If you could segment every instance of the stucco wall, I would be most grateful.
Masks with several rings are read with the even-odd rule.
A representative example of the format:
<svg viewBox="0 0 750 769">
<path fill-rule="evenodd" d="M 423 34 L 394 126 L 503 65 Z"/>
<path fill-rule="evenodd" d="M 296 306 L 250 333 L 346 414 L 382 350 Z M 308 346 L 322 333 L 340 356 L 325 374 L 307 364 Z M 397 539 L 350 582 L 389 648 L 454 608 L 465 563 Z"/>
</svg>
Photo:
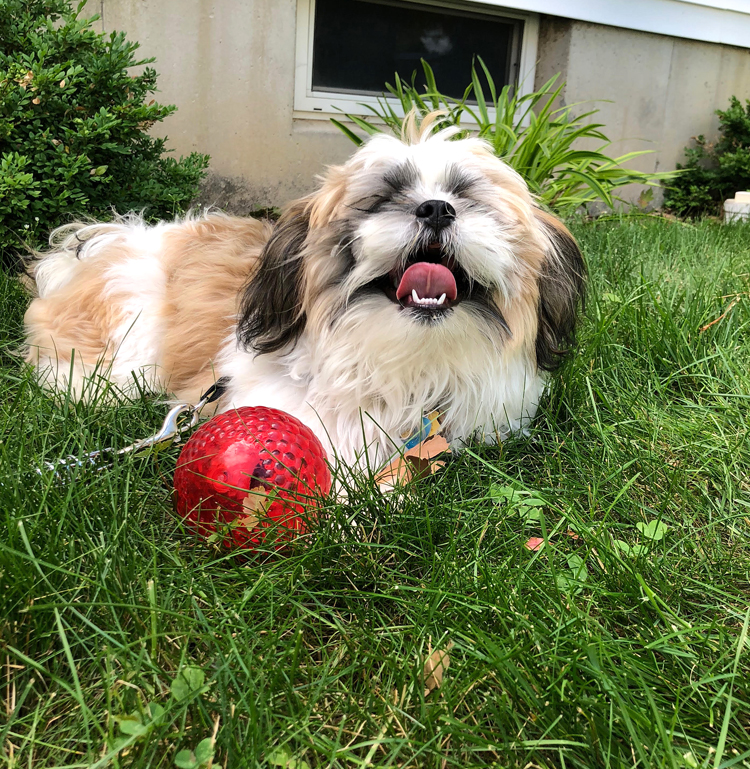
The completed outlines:
<svg viewBox="0 0 750 769">
<path fill-rule="evenodd" d="M 544 16 L 540 20 L 540 58 L 536 74 L 536 87 L 557 71 L 563 71 L 566 82 L 561 103 L 570 104 L 595 99 L 609 99 L 593 104 L 601 111 L 592 119 L 605 125 L 604 132 L 613 142 L 610 152 L 617 155 L 636 150 L 653 150 L 651 154 L 632 160 L 630 166 L 646 171 L 671 170 L 684 159 L 684 147 L 698 134 L 717 137 L 719 124 L 714 110 L 727 108 L 731 95 L 744 99 L 750 98 L 750 50 Z M 642 188 L 634 186 L 626 197 L 634 199 Z M 583 105 L 574 109 L 589 109 L 593 105 Z"/>
<path fill-rule="evenodd" d="M 262 206 L 280 205 L 311 190 L 324 165 L 343 161 L 353 150 L 351 142 L 326 121 L 300 121 L 292 119 L 294 82 L 296 0 L 94 0 L 86 8 L 101 15 L 104 30 L 124 30 L 129 38 L 140 42 L 143 57 L 155 56 L 160 92 L 155 96 L 160 102 L 177 104 L 179 110 L 155 130 L 169 136 L 169 145 L 179 155 L 196 150 L 211 154 L 211 164 L 202 202 L 218 205 L 230 211 L 246 212 Z"/>
<path fill-rule="evenodd" d="M 315 176 L 327 164 L 341 162 L 352 150 L 352 144 L 326 121 L 293 119 L 296 0 L 90 0 L 88 9 L 101 14 L 104 30 L 122 30 L 140 43 L 143 56 L 156 56 L 161 102 L 177 104 L 179 110 L 160 127 L 178 155 L 198 150 L 212 155 L 210 174 L 202 200 L 240 213 L 262 206 L 279 205 L 313 189 Z M 613 153 L 621 154 L 637 148 L 656 151 L 632 163 L 643 170 L 669 170 L 682 158 L 682 150 L 693 134 L 715 135 L 718 123 L 713 110 L 725 107 L 731 94 L 750 98 L 750 50 L 543 16 L 541 20 L 536 84 L 560 70 L 568 82 L 562 97 L 565 104 L 594 99 L 611 99 L 612 103 L 600 102 L 597 120 L 606 124 L 605 132 L 614 140 Z"/>
</svg>

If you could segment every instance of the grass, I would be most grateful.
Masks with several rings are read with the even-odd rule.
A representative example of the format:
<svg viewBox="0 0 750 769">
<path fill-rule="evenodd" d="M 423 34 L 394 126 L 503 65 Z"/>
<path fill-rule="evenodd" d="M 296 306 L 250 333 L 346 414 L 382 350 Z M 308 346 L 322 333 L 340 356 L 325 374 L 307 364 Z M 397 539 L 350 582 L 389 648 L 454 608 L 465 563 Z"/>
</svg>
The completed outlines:
<svg viewBox="0 0 750 769">
<path fill-rule="evenodd" d="M 24 297 L 10 278 L 1 281 L 0 468 L 0 657 L 1 669 L 0 763 L 6 767 L 208 766 L 255 767 L 702 767 L 750 766 L 749 569 L 750 228 L 637 219 L 575 226 L 592 271 L 590 298 L 577 352 L 557 380 L 530 437 L 468 451 L 402 498 L 380 496 L 367 486 L 345 505 L 328 504 L 328 517 L 313 537 L 286 557 L 264 554 L 242 561 L 195 541 L 171 515 L 170 484 L 178 447 L 150 458 L 124 457 L 110 472 L 75 472 L 65 484 L 32 469 L 43 460 L 129 442 L 154 431 L 166 409 L 149 399 L 115 408 L 54 404 L 38 389 L 11 353 L 20 340 Z M 429 653 L 453 645 L 442 687 L 425 695 L 423 665 Z M 545 539 L 538 552 L 523 547 L 531 536 Z M 346 528 L 354 512 L 367 536 Z"/>
</svg>

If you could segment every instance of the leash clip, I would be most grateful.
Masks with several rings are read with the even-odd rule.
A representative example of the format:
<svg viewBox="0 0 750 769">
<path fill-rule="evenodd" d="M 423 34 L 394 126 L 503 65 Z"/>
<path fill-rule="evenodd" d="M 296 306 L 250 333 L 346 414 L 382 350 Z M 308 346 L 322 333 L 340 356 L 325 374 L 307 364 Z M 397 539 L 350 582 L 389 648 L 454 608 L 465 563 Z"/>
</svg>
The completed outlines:
<svg viewBox="0 0 750 769">
<path fill-rule="evenodd" d="M 151 436 L 135 442 L 117 451 L 118 455 L 139 451 L 170 440 L 179 440 L 181 433 L 197 424 L 199 417 L 199 412 L 205 402 L 201 401 L 194 407 L 187 403 L 181 403 L 174 406 L 168 413 L 159 431 Z M 186 424 L 180 424 L 183 413 L 191 417 Z"/>
<path fill-rule="evenodd" d="M 227 378 L 221 378 L 206 391 L 195 405 L 188 403 L 179 403 L 173 406 L 167 414 L 159 431 L 148 437 L 135 442 L 119 450 L 110 447 L 90 452 L 81 457 L 71 456 L 65 457 L 52 462 L 46 461 L 42 464 L 47 470 L 52 471 L 59 477 L 59 471 L 90 465 L 97 465 L 103 457 L 115 457 L 144 450 L 169 441 L 177 442 L 183 433 L 195 427 L 200 420 L 200 413 L 204 406 L 218 399 L 226 391 Z M 111 463 L 98 466 L 98 470 L 111 466 Z M 43 469 L 37 466 L 36 471 L 40 475 Z"/>
</svg>

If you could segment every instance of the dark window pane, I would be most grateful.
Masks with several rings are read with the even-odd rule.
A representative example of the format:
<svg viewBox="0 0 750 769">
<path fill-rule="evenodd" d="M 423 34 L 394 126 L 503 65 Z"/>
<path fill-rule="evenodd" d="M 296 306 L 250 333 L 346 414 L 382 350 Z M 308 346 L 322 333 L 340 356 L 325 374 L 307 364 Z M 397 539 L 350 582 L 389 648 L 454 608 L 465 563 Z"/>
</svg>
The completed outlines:
<svg viewBox="0 0 750 769">
<path fill-rule="evenodd" d="M 394 71 L 409 82 L 415 70 L 420 90 L 425 81 L 419 59 L 424 58 L 433 68 L 439 89 L 450 96 L 461 98 L 470 80 L 471 65 L 474 55 L 482 56 L 498 88 L 515 81 L 513 58 L 522 28 L 522 21 L 433 7 L 374 2 L 370 0 L 316 0 L 313 54 L 313 90 L 323 91 L 383 93 L 386 82 L 394 83 Z"/>
</svg>

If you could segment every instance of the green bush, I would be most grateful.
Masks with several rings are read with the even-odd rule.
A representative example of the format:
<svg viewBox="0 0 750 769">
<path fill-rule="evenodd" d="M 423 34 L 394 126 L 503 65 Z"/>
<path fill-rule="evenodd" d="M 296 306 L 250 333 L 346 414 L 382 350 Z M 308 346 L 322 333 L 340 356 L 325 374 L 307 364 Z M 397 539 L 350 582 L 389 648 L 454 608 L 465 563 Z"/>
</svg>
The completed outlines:
<svg viewBox="0 0 750 769">
<path fill-rule="evenodd" d="M 685 147 L 686 164 L 676 166 L 683 171 L 666 190 L 664 205 L 678 215 L 695 216 L 706 214 L 720 215 L 723 200 L 734 197 L 736 191 L 750 189 L 750 100 L 743 106 L 740 100 L 733 96 L 728 109 L 715 111 L 719 118 L 721 138 L 714 144 L 709 143 L 702 134 L 695 138 L 696 147 Z"/>
<path fill-rule="evenodd" d="M 0 0 L 0 254 L 7 265 L 25 246 L 39 247 L 53 227 L 80 215 L 109 219 L 114 211 L 143 210 L 148 219 L 169 216 L 184 210 L 195 196 L 209 158 L 196 152 L 179 160 L 165 156 L 165 140 L 151 136 L 147 130 L 176 110 L 174 106 L 164 106 L 147 97 L 156 90 L 156 71 L 147 67 L 138 75 L 130 75 L 127 68 L 152 62 L 134 59 L 138 43 L 128 42 L 122 33 L 101 34 L 92 29 L 93 18 L 79 18 L 84 3 L 73 10 L 69 0 Z"/>
<path fill-rule="evenodd" d="M 480 57 L 479 61 L 489 89 L 488 98 L 476 67 L 472 67 L 471 82 L 460 101 L 440 93 L 429 63 L 422 61 L 427 86 L 424 94 L 415 85 L 416 72 L 409 83 L 396 74 L 395 85 L 385 84 L 392 98 L 381 97 L 376 108 L 362 104 L 399 137 L 402 132 L 403 118 L 394 110 L 393 101 L 397 100 L 404 114 L 414 110 L 420 118 L 435 110 L 443 110 L 442 125 L 464 128 L 456 138 L 474 133 L 490 142 L 496 154 L 520 173 L 543 204 L 559 213 L 570 213 L 597 199 L 612 207 L 615 198 L 613 191 L 629 183 L 654 185 L 672 175 L 668 173 L 650 174 L 626 168 L 622 164 L 649 151 L 633 152 L 613 159 L 603 152 L 611 143 L 601 131 L 602 124 L 586 122 L 597 110 L 591 110 L 575 115 L 576 104 L 554 109 L 554 103 L 564 87 L 564 82 L 556 87 L 557 74 L 537 91 L 520 97 L 509 85 L 498 93 L 491 75 Z M 370 135 L 382 131 L 380 125 L 347 113 L 347 118 Z M 576 149 L 572 145 L 582 139 L 591 139 L 602 143 L 598 150 Z M 340 121 L 333 119 L 333 123 L 358 145 L 363 140 Z M 462 127 L 462 120 L 467 115 L 472 122 Z"/>
</svg>

